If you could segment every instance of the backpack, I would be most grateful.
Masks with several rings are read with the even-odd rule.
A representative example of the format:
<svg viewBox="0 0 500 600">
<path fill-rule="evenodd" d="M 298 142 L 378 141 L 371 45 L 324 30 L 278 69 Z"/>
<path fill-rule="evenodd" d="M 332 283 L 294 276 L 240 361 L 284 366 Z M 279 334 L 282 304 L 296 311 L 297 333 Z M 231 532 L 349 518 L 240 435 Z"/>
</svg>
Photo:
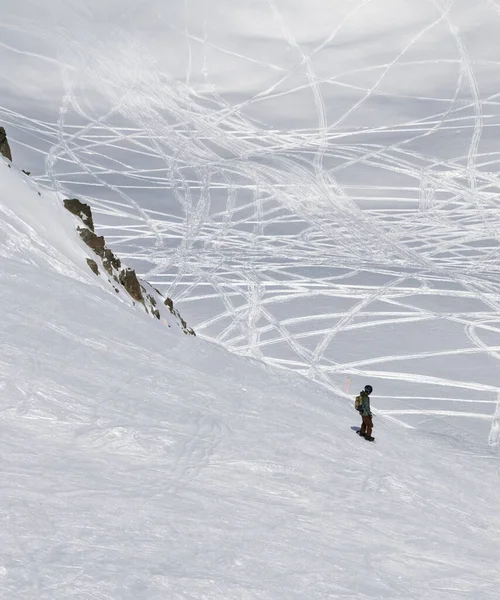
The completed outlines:
<svg viewBox="0 0 500 600">
<path fill-rule="evenodd" d="M 354 406 L 357 411 L 361 411 L 362 409 L 362 399 L 361 395 L 358 395 L 355 399 L 355 404 Z"/>
</svg>

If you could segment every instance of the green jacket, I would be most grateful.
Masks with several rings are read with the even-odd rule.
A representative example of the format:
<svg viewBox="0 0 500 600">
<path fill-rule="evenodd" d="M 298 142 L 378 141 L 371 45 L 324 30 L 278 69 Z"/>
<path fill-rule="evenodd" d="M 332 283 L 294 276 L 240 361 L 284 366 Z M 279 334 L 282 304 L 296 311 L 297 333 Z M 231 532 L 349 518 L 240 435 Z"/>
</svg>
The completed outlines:
<svg viewBox="0 0 500 600">
<path fill-rule="evenodd" d="M 372 416 L 371 410 L 370 407 L 370 397 L 364 390 L 359 393 L 362 399 L 360 414 L 363 416 Z"/>
</svg>

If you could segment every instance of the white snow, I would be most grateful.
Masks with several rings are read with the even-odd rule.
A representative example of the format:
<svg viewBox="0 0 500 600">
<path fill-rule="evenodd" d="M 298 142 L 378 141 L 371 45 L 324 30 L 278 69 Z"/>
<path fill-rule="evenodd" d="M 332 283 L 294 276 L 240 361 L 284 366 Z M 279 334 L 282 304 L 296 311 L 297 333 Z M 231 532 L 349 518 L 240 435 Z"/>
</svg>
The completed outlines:
<svg viewBox="0 0 500 600">
<path fill-rule="evenodd" d="M 500 339 L 498 165 L 499 5 L 491 0 L 417 2 L 410 0 L 346 1 L 258 0 L 248 5 L 227 0 L 187 0 L 183 3 L 99 0 L 53 1 L 24 0 L 4 6 L 1 26 L 0 121 L 7 127 L 16 160 L 41 184 L 92 204 L 98 229 L 130 265 L 172 300 L 199 335 L 241 354 L 261 358 L 270 364 L 298 371 L 340 392 L 349 376 L 360 382 L 368 374 L 386 400 L 379 406 L 405 425 L 469 436 L 488 444 L 497 394 Z M 409 401 L 393 403 L 392 396 L 406 396 Z M 449 404 L 448 397 L 459 397 L 460 405 Z"/>
<path fill-rule="evenodd" d="M 15 166 L 0 162 L 0 483 L 1 504 L 0 599 L 280 599 L 498 599 L 500 587 L 500 468 L 500 360 L 498 88 L 500 10 L 497 1 L 311 0 L 203 1 L 25 0 L 3 2 L 0 29 L 0 125 L 7 127 Z M 90 271 L 85 260 L 92 255 L 75 233 L 76 219 L 60 206 L 63 197 L 77 197 L 93 206 L 97 231 L 122 259 L 168 296 L 200 337 L 194 339 L 152 318 Z M 350 430 L 358 421 L 351 399 L 366 382 L 373 384 L 376 444 L 368 445 Z"/>
<path fill-rule="evenodd" d="M 499 578 L 498 453 L 449 437 L 404 429 L 381 418 L 375 418 L 376 445 L 366 443 L 350 429 L 358 420 L 352 407 L 341 398 L 292 373 L 278 371 L 162 325 L 95 283 L 76 233 L 74 219 L 48 194 L 39 195 L 29 178 L 0 163 L 2 207 L 0 274 L 0 423 L 2 544 L 0 554 L 0 597 L 8 599 L 42 599 L 264 598 L 269 599 L 348 598 L 497 599 Z"/>
</svg>

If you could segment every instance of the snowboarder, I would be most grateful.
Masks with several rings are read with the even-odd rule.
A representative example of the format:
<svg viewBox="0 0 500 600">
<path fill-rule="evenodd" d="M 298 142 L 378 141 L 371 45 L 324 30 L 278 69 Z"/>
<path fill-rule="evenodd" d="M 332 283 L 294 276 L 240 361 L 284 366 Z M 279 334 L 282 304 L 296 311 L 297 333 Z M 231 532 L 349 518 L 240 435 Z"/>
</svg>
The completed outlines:
<svg viewBox="0 0 500 600">
<path fill-rule="evenodd" d="M 370 405 L 370 397 L 369 397 L 373 390 L 372 385 L 366 385 L 359 395 L 361 399 L 360 405 L 358 409 L 362 418 L 362 423 L 359 431 L 359 435 L 369 441 L 373 441 L 375 438 L 371 435 L 372 433 L 373 423 Z"/>
</svg>

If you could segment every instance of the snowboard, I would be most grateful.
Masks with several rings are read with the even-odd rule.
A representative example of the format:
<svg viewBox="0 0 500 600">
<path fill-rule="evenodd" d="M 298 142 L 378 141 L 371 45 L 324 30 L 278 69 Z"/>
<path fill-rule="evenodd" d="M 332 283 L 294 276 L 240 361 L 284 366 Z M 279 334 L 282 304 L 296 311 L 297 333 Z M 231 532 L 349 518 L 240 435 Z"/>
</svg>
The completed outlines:
<svg viewBox="0 0 500 600">
<path fill-rule="evenodd" d="M 360 431 L 361 431 L 360 427 L 352 426 L 351 429 L 357 433 L 359 436 Z M 374 442 L 375 440 L 375 438 L 374 438 L 370 440 L 365 439 L 367 438 L 363 438 L 367 441 Z"/>
</svg>

